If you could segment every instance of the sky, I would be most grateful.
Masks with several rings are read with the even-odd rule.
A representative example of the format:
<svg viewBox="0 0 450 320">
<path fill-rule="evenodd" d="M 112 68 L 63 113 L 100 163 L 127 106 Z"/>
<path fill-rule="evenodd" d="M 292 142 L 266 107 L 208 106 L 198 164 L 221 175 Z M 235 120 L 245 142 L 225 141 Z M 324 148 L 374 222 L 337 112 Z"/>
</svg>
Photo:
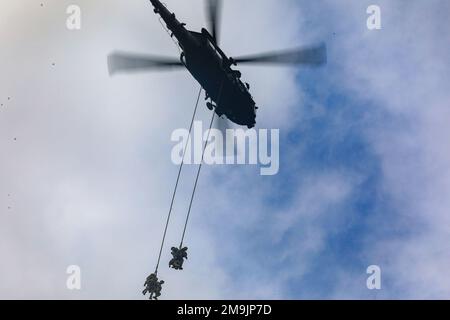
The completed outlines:
<svg viewBox="0 0 450 320">
<path fill-rule="evenodd" d="M 227 0 L 224 5 L 222 24 L 222 48 L 231 56 L 300 46 L 325 41 L 328 49 L 328 66 L 317 69 L 304 68 L 240 67 L 259 108 L 257 128 L 280 129 L 280 170 L 277 176 L 260 176 L 256 166 L 206 166 L 202 173 L 186 238 L 189 254 L 183 273 L 168 269 L 169 247 L 178 244 L 195 176 L 195 166 L 185 166 L 159 274 L 164 281 L 163 299 L 445 299 L 450 297 L 450 280 L 446 273 L 450 264 L 450 154 L 448 146 L 450 110 L 449 51 L 446 15 L 450 10 L 448 1 L 326 0 L 317 1 Z M 99 0 L 55 1 L 1 1 L 0 6 L 0 67 L 0 299 L 142 299 L 143 281 L 154 268 L 178 167 L 171 163 L 171 132 L 188 126 L 199 86 L 186 71 L 147 73 L 109 77 L 105 60 L 110 51 L 119 50 L 178 57 L 179 53 L 154 14 L 148 1 Z M 205 24 L 203 1 L 164 1 L 190 29 L 199 31 Z M 81 6 L 82 30 L 70 31 L 66 28 L 66 8 L 72 3 Z M 374 292 L 366 288 L 366 268 L 371 265 L 381 266 L 382 289 Z M 373 3 L 381 7 L 382 30 L 368 30 L 366 8 Z M 68 290 L 66 268 L 72 264 L 81 267 L 81 290 Z M 207 122 L 210 115 L 202 105 L 198 118 Z"/>
</svg>

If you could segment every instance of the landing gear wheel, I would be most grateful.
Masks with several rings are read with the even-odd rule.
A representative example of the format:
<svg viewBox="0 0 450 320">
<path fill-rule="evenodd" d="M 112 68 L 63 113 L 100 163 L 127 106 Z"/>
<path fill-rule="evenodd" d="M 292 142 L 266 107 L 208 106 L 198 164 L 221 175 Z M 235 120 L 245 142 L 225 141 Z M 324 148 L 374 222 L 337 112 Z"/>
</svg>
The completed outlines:
<svg viewBox="0 0 450 320">
<path fill-rule="evenodd" d="M 214 105 L 212 103 L 208 102 L 206 105 L 209 110 L 212 111 L 214 109 Z"/>
</svg>

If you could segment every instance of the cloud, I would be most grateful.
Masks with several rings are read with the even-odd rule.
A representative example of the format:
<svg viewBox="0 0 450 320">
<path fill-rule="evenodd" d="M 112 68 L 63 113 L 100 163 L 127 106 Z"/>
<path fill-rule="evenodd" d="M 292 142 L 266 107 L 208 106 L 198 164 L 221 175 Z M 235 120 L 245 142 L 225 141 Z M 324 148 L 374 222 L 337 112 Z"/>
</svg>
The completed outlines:
<svg viewBox="0 0 450 320">
<path fill-rule="evenodd" d="M 12 97 L 1 111 L 0 144 L 2 150 L 1 165 L 1 246 L 2 298 L 139 298 L 143 281 L 154 266 L 177 168 L 170 163 L 170 133 L 177 128 L 186 127 L 198 86 L 186 72 L 147 74 L 109 78 L 106 69 L 106 55 L 116 49 L 146 53 L 179 55 L 173 44 L 160 25 L 149 5 L 139 1 L 130 2 L 78 1 L 82 11 L 82 30 L 70 33 L 65 27 L 67 1 L 46 1 L 43 6 L 27 3 L 2 4 L 2 39 L 8 43 L 2 54 L 1 100 Z M 212 243 L 210 231 L 201 229 L 205 226 L 193 223 L 189 230 L 190 261 L 189 272 L 174 274 L 162 266 L 160 275 L 167 281 L 164 290 L 166 298 L 206 298 L 225 297 L 225 289 L 230 281 L 226 271 L 217 264 L 217 248 Z M 200 29 L 203 19 L 201 0 L 194 4 L 176 1 L 166 2 L 191 28 Z M 167 242 L 169 246 L 177 242 L 191 185 L 189 177 L 194 168 L 187 168 L 186 184 L 181 188 L 174 219 Z M 79 292 L 70 292 L 65 287 L 67 265 L 81 265 L 83 289 Z M 275 4 L 265 1 L 252 12 L 263 18 Z M 242 28 L 231 23 L 224 39 L 229 39 Z M 228 12 L 240 6 L 235 2 L 226 5 Z M 167 247 L 161 264 L 168 265 Z M 266 25 L 260 31 L 276 32 Z M 286 70 L 275 73 L 282 77 Z M 199 117 L 208 116 L 205 110 Z"/>
<path fill-rule="evenodd" d="M 385 288 L 382 293 L 386 298 L 448 298 L 450 283 L 442 276 L 448 263 L 448 231 L 442 227 L 448 224 L 449 164 L 448 139 L 449 133 L 443 119 L 448 119 L 448 64 L 446 58 L 449 48 L 443 40 L 444 18 L 442 14 L 449 5 L 439 0 L 429 3 L 414 1 L 407 4 L 379 1 L 383 16 L 383 30 L 376 32 L 362 31 L 363 26 L 360 12 L 368 2 L 349 2 L 345 9 L 346 19 L 342 19 L 344 12 L 340 6 L 327 1 L 328 7 L 334 12 L 332 21 L 345 31 L 332 44 L 334 53 L 340 52 L 339 60 L 332 61 L 332 66 L 336 68 L 335 79 L 340 79 L 340 89 L 352 95 L 373 119 L 360 134 L 366 137 L 368 146 L 373 150 L 380 164 L 381 174 L 380 187 L 385 200 L 377 199 L 381 211 L 374 214 L 371 221 L 373 228 L 364 235 L 363 261 L 368 265 L 377 261 L 385 272 Z M 346 280 L 335 287 L 335 297 L 367 297 L 361 287 L 350 294 L 343 290 L 359 275 L 352 270 L 346 270 Z"/>
<path fill-rule="evenodd" d="M 301 1 L 230 1 L 225 2 L 223 24 L 223 48 L 233 56 L 327 40 L 330 65 L 320 70 L 279 68 L 242 68 L 244 79 L 252 84 L 252 92 L 260 107 L 258 126 L 281 129 L 281 172 L 275 177 L 260 177 L 256 166 L 204 167 L 186 239 L 190 249 L 189 263 L 183 273 L 170 272 L 165 248 L 160 276 L 165 279 L 164 298 L 373 298 L 365 287 L 365 268 L 372 263 L 381 265 L 383 273 L 382 298 L 447 298 L 450 284 L 443 275 L 450 261 L 448 254 L 449 160 L 448 145 L 448 47 L 442 39 L 448 4 L 444 1 L 396 3 L 381 0 L 383 30 L 370 32 L 365 27 L 367 1 Z M 177 56 L 177 51 L 148 5 L 140 1 L 79 1 L 83 13 L 82 31 L 70 33 L 65 27 L 67 1 L 48 1 L 43 8 L 24 1 L 1 5 L 0 36 L 8 45 L 1 52 L 0 101 L 6 105 L 0 109 L 0 246 L 1 298 L 108 298 L 139 298 L 143 279 L 153 270 L 177 169 L 170 161 L 170 135 L 174 129 L 186 127 L 198 87 L 186 72 L 131 75 L 108 78 L 105 57 L 114 49 Z M 188 166 L 184 172 L 167 241 L 168 246 L 178 243 L 196 168 Z M 194 30 L 203 26 L 202 1 L 165 1 Z M 72 293 L 65 288 L 67 265 L 78 264 L 82 268 L 83 290 Z M 204 109 L 198 117 L 205 120 L 209 115 Z"/>
</svg>

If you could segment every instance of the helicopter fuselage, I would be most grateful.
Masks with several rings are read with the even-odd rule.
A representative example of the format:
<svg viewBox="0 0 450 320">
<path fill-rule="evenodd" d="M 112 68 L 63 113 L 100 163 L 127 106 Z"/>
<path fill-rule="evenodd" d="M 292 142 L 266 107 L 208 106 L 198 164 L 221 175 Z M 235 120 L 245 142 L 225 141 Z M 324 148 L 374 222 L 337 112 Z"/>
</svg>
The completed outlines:
<svg viewBox="0 0 450 320">
<path fill-rule="evenodd" d="M 239 125 L 244 125 L 250 128 L 254 127 L 256 123 L 256 112 L 257 108 L 253 99 L 249 91 L 249 85 L 242 82 L 240 72 L 231 68 L 233 64 L 233 60 L 227 57 L 217 44 L 215 40 L 206 29 L 202 29 L 201 33 L 187 30 L 184 24 L 179 22 L 176 18 L 175 14 L 171 13 L 159 0 L 150 0 L 154 7 L 155 13 L 159 14 L 165 22 L 173 37 L 176 37 L 182 50 L 181 60 L 187 69 L 203 88 L 210 99 L 215 102 L 215 111 L 218 116 L 225 116 L 233 122 Z"/>
</svg>

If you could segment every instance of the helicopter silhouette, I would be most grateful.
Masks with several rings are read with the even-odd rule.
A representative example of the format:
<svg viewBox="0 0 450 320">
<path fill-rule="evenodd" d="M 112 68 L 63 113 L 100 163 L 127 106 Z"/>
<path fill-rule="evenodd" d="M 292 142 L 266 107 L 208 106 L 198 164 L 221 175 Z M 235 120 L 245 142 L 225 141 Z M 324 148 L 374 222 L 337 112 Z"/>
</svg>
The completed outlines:
<svg viewBox="0 0 450 320">
<path fill-rule="evenodd" d="M 209 25 L 209 31 L 204 28 L 199 32 L 187 30 L 185 24 L 178 21 L 175 14 L 169 11 L 166 6 L 158 0 L 150 0 L 156 14 L 160 14 L 172 36 L 176 38 L 182 51 L 180 58 L 159 57 L 121 52 L 114 52 L 108 56 L 108 66 L 110 75 L 119 73 L 157 69 L 186 68 L 199 83 L 206 92 L 206 98 L 210 100 L 207 104 L 208 109 L 213 110 L 221 118 L 225 117 L 236 124 L 253 128 L 256 123 L 256 112 L 258 108 L 250 92 L 250 85 L 241 81 L 241 71 L 231 68 L 240 64 L 306 65 L 319 66 L 327 63 L 327 51 L 324 43 L 312 46 L 277 52 L 272 52 L 233 58 L 229 58 L 222 50 L 219 45 L 218 23 L 222 4 L 220 0 L 208 0 L 207 4 Z"/>
</svg>

